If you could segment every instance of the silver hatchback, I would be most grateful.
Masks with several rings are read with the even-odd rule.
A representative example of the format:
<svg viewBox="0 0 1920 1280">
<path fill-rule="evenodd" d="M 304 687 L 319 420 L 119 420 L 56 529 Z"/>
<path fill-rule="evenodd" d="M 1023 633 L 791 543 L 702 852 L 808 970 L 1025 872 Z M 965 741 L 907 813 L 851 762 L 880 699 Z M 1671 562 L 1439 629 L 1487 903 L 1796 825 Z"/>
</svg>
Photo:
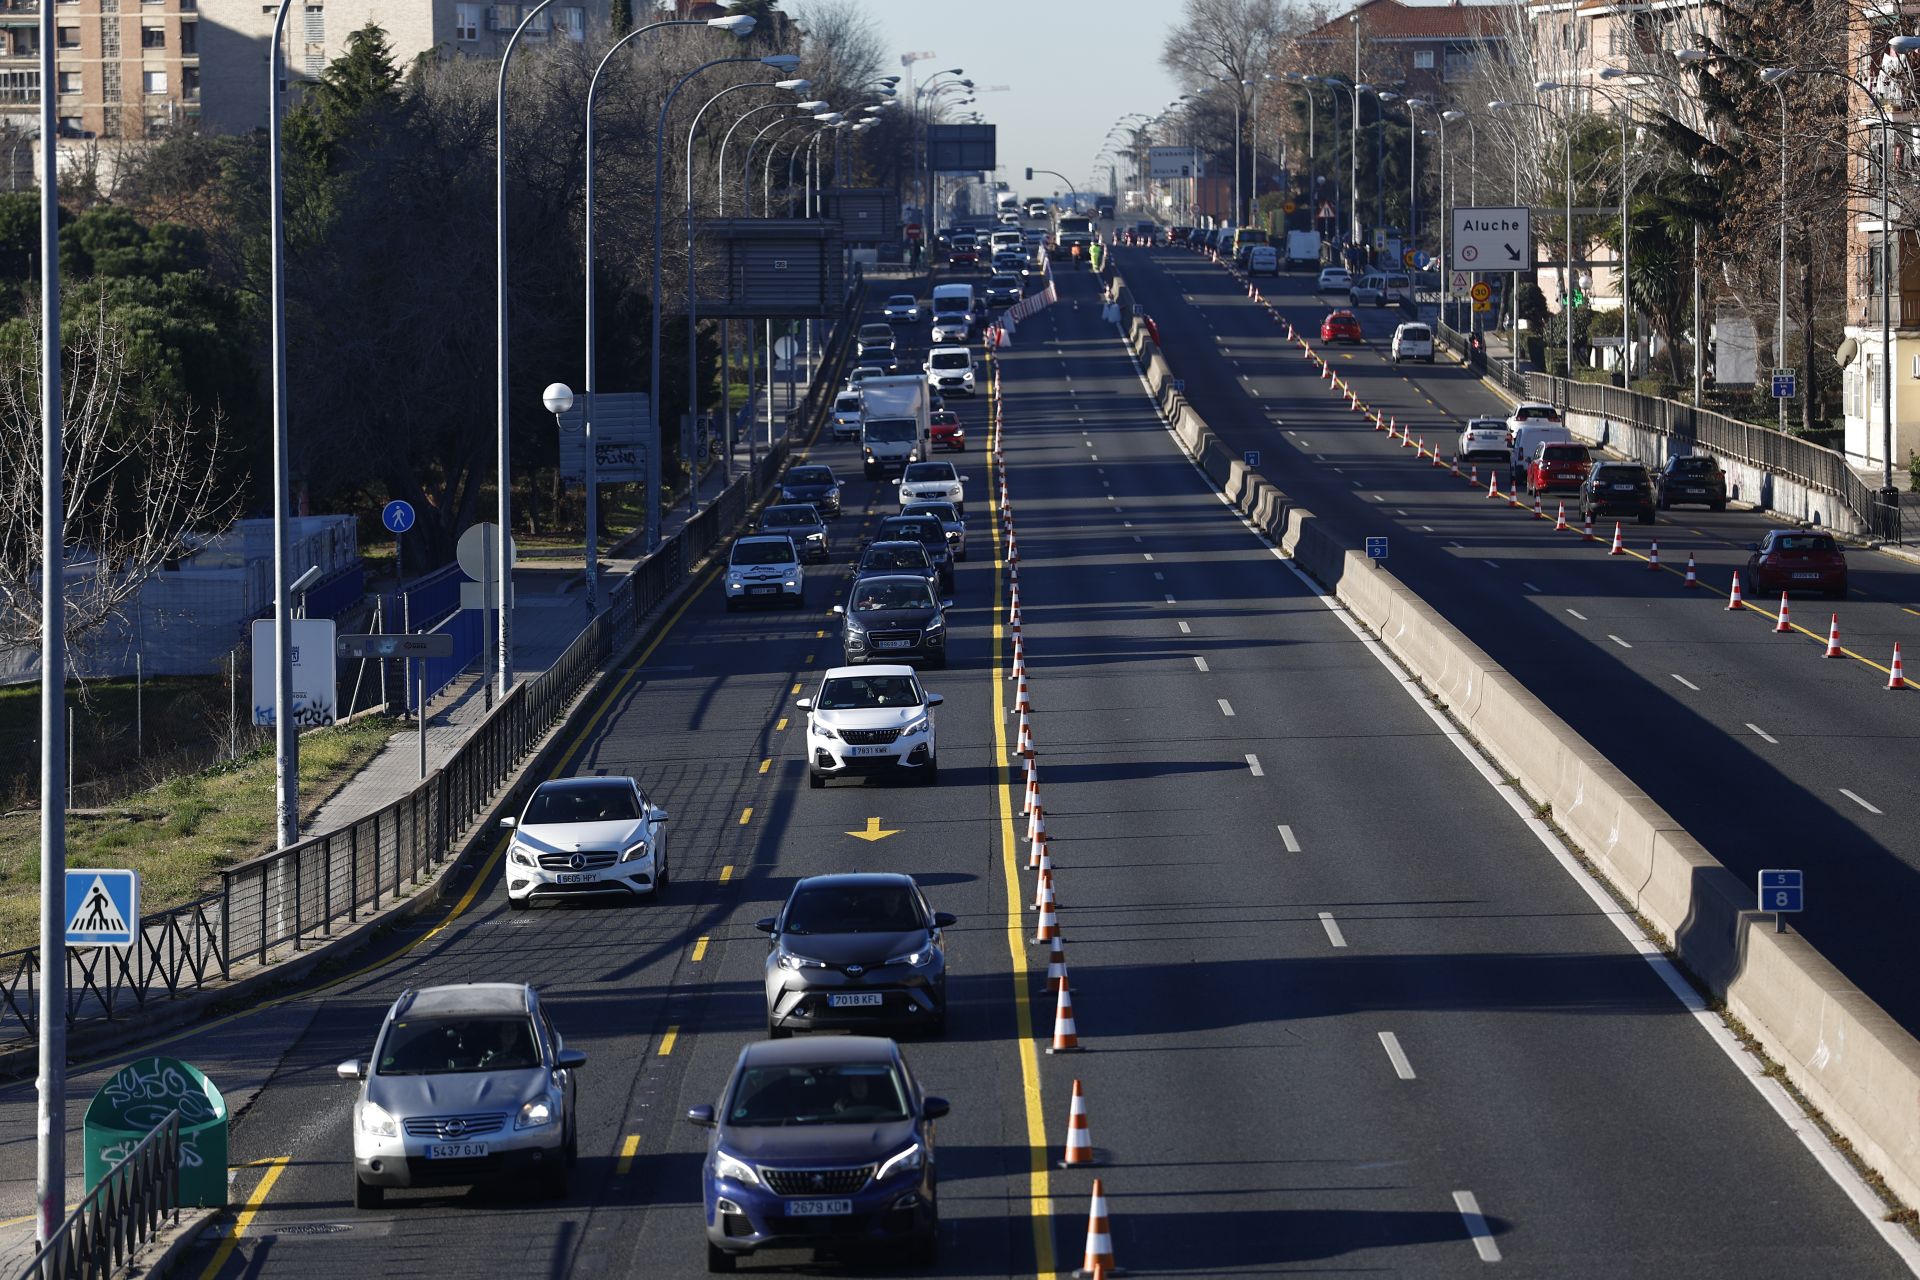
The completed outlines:
<svg viewBox="0 0 1920 1280">
<path fill-rule="evenodd" d="M 381 1206 L 386 1188 L 474 1184 L 502 1177 L 534 1179 L 551 1197 L 565 1197 L 570 1167 L 578 1160 L 574 1073 L 585 1064 L 586 1054 L 565 1047 L 532 988 L 518 983 L 474 983 L 405 990 L 392 1005 L 381 1028 L 372 1060 L 340 1063 L 338 1078 L 362 1082 L 352 1113 L 355 1207 L 365 1209 Z"/>
</svg>

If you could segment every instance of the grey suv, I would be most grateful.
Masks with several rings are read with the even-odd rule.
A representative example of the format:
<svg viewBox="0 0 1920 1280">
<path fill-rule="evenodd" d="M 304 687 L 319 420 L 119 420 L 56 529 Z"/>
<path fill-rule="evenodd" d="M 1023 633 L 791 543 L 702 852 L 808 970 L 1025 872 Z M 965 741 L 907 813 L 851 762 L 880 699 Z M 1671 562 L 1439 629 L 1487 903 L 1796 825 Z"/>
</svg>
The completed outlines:
<svg viewBox="0 0 1920 1280">
<path fill-rule="evenodd" d="M 945 610 L 952 602 L 938 597 L 923 577 L 903 573 L 870 576 L 856 579 L 850 590 L 846 604 L 834 606 L 833 612 L 843 618 L 843 649 L 845 663 L 923 661 L 936 668 L 944 668 L 947 661 Z"/>
<path fill-rule="evenodd" d="M 578 1149 L 574 1073 L 586 1063 L 585 1053 L 564 1047 L 532 987 L 516 983 L 472 983 L 403 991 L 390 1008 L 380 1030 L 371 1062 L 347 1061 L 336 1068 L 339 1079 L 363 1082 L 351 1114 L 355 1207 L 378 1208 L 387 1188 L 473 1184 L 497 1178 L 534 1179 L 551 1196 L 563 1198 Z"/>
<path fill-rule="evenodd" d="M 891 872 L 812 876 L 798 881 L 779 915 L 759 920 L 755 927 L 771 935 L 764 979 L 770 1038 L 783 1038 L 794 1030 L 889 1028 L 898 1031 L 944 1032 L 947 1017 L 943 931 L 957 919 L 949 913 L 932 911 L 912 877 Z"/>
</svg>

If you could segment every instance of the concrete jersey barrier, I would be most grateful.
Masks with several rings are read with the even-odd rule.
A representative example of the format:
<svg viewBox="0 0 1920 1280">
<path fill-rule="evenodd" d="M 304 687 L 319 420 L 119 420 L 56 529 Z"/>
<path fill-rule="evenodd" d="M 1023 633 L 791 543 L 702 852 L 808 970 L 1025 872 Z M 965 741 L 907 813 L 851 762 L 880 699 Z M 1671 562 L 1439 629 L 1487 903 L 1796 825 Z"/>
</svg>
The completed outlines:
<svg viewBox="0 0 1920 1280">
<path fill-rule="evenodd" d="M 1684 965 L 1747 1029 L 1833 1127 L 1908 1205 L 1920 1200 L 1920 1044 L 1798 934 L 1773 932 L 1771 916 L 1755 911 L 1755 887 L 1742 883 L 1621 771 L 1432 607 L 1312 512 L 1301 507 L 1221 442 L 1173 383 L 1173 372 L 1132 305 L 1131 293 L 1116 272 L 1107 293 L 1157 406 L 1187 451 L 1240 512 L 1372 630 L 1511 776 L 1541 803 L 1642 918 L 1667 939 Z"/>
</svg>

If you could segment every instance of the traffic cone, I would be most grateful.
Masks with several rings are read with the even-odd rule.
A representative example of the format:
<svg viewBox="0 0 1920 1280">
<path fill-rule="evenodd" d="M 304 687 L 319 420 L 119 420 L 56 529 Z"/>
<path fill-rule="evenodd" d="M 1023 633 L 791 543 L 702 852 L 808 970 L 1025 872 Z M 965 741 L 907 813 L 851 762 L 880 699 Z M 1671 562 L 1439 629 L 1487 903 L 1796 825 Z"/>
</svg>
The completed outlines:
<svg viewBox="0 0 1920 1280">
<path fill-rule="evenodd" d="M 1050 881 L 1043 885 L 1040 905 L 1038 909 L 1039 915 L 1032 941 L 1036 944 L 1046 944 L 1058 931 L 1057 902 L 1053 888 Z"/>
<path fill-rule="evenodd" d="M 1478 479 L 1477 464 L 1470 464 L 1470 471 L 1469 475 L 1470 483 L 1477 487 L 1478 483 Z"/>
<path fill-rule="evenodd" d="M 1690 552 L 1688 558 L 1683 586 L 1687 588 L 1698 588 L 1698 582 L 1694 555 Z"/>
<path fill-rule="evenodd" d="M 1583 536 L 1585 540 L 1589 541 L 1596 540 L 1593 531 L 1591 511 L 1583 514 Z"/>
<path fill-rule="evenodd" d="M 1658 571 L 1660 567 L 1659 560 L 1659 552 L 1657 540 L 1653 540 L 1651 544 L 1648 560 L 1648 568 L 1652 571 Z"/>
<path fill-rule="evenodd" d="M 1840 646 L 1840 639 L 1836 613 L 1831 615 L 1829 636 L 1826 649 L 1823 656 L 1827 658 L 1840 658 L 1845 656 Z"/>
<path fill-rule="evenodd" d="M 1069 977 L 1064 955 L 1063 939 L 1057 931 L 1055 935 L 1049 942 L 1049 959 L 1046 980 L 1046 991 L 1050 994 L 1056 994 L 1068 987 Z"/>
<path fill-rule="evenodd" d="M 1783 591 L 1781 597 L 1779 612 L 1774 629 L 1775 633 L 1790 633 L 1793 629 L 1790 619 L 1790 607 L 1788 593 Z"/>
<path fill-rule="evenodd" d="M 1888 682 L 1886 686 L 1887 690 L 1901 690 L 1907 687 L 1904 680 L 1900 643 L 1895 641 Z"/>
<path fill-rule="evenodd" d="M 1016 755 L 1031 755 L 1033 751 L 1033 744 L 1030 721 L 1030 714 L 1024 711 L 1020 713 L 1017 744 L 1015 750 Z"/>
<path fill-rule="evenodd" d="M 1457 479 L 1461 474 L 1459 469 L 1457 456 L 1450 465 L 1450 474 Z"/>
<path fill-rule="evenodd" d="M 1533 514 L 1536 519 L 1545 519 L 1541 496 L 1536 489 L 1534 496 Z"/>
<path fill-rule="evenodd" d="M 1024 791 L 1021 811 L 1023 815 L 1031 814 L 1034 805 L 1038 802 L 1039 794 L 1037 778 L 1037 762 L 1032 756 L 1026 759 L 1026 785 Z"/>
<path fill-rule="evenodd" d="M 1035 894 L 1031 909 L 1038 911 L 1050 897 L 1057 915 L 1058 905 L 1057 896 L 1054 891 L 1052 868 L 1050 856 L 1043 844 L 1041 851 Z"/>
<path fill-rule="evenodd" d="M 1621 523 L 1617 520 L 1612 543 L 1608 555 L 1624 555 L 1625 551 L 1622 534 Z"/>
<path fill-rule="evenodd" d="M 1032 806 L 1029 816 L 1025 837 L 1031 842 L 1037 839 L 1044 839 L 1044 807 L 1041 801 L 1036 787 Z"/>
<path fill-rule="evenodd" d="M 1031 711 L 1030 686 L 1023 673 L 1017 685 L 1015 708 L 1016 713 L 1026 713 Z"/>
<path fill-rule="evenodd" d="M 1566 531 L 1568 527 L 1565 514 L 1564 505 L 1564 501 L 1558 503 L 1555 526 L 1555 531 Z"/>
<path fill-rule="evenodd" d="M 1028 870 L 1037 870 L 1047 855 L 1046 844 L 1047 840 L 1043 808 L 1036 799 L 1029 835 L 1030 848 Z"/>
<path fill-rule="evenodd" d="M 1056 1018 L 1052 1041 L 1046 1052 L 1050 1054 L 1080 1051 L 1069 990 L 1064 986 L 1058 993 L 1056 1003 Z"/>
<path fill-rule="evenodd" d="M 1101 1163 L 1091 1142 L 1087 1104 L 1081 1081 L 1075 1078 L 1071 1091 L 1069 1123 L 1063 1158 L 1058 1163 L 1059 1168 L 1068 1168 L 1091 1166 Z"/>
<path fill-rule="evenodd" d="M 1729 599 L 1726 609 L 1730 611 L 1743 609 L 1743 599 L 1740 578 L 1737 569 L 1733 575 Z"/>
<path fill-rule="evenodd" d="M 1488 488 L 1486 496 L 1489 500 L 1496 499 L 1498 495 L 1496 477 L 1496 473 L 1490 468 Z"/>
<path fill-rule="evenodd" d="M 1115 1263 L 1106 1202 L 1102 1181 L 1097 1178 L 1093 1182 L 1087 1233 L 1082 1266 L 1072 1274 L 1080 1280 L 1092 1280 L 1097 1276 L 1112 1276 L 1120 1273 Z"/>
</svg>

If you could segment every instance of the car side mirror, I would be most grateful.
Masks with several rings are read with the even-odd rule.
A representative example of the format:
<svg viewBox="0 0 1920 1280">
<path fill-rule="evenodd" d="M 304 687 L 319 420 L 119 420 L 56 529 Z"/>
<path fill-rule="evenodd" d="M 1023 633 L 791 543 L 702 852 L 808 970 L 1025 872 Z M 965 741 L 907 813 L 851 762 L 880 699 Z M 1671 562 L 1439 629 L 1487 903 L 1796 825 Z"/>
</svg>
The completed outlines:
<svg viewBox="0 0 1920 1280">
<path fill-rule="evenodd" d="M 670 819 L 669 811 L 656 807 L 652 811 L 652 820 L 657 823 L 667 823 Z"/>
<path fill-rule="evenodd" d="M 934 707 L 942 705 L 944 701 L 943 695 L 929 692 L 925 696 L 925 702 L 928 707 Z"/>
<path fill-rule="evenodd" d="M 517 819 L 512 816 L 505 816 L 499 820 L 499 827 L 503 830 L 512 830 L 517 828 Z"/>
<path fill-rule="evenodd" d="M 587 1055 L 583 1050 L 568 1048 L 561 1048 L 555 1056 L 555 1063 L 556 1069 L 567 1070 L 575 1070 L 584 1066 L 587 1061 Z"/>
<path fill-rule="evenodd" d="M 970 475 L 962 475 L 958 477 L 960 482 L 967 483 L 965 482 L 970 482 Z"/>
<path fill-rule="evenodd" d="M 813 699 L 809 696 L 795 699 L 794 705 L 803 709 L 811 709 L 813 705 Z"/>
<path fill-rule="evenodd" d="M 934 912 L 934 928 L 949 928 L 957 922 L 957 916 L 951 912 Z"/>
<path fill-rule="evenodd" d="M 686 1114 L 687 1120 L 695 1126 L 705 1128 L 713 1128 L 715 1124 L 715 1112 L 713 1106 L 704 1104 L 689 1108 Z"/>
<path fill-rule="evenodd" d="M 935 1096 L 928 1096 L 923 1100 L 922 1107 L 923 1118 L 930 1121 L 939 1119 L 949 1114 L 951 1108 L 948 1100 L 944 1098 Z"/>
<path fill-rule="evenodd" d="M 366 1079 L 366 1071 L 362 1063 L 358 1060 L 350 1060 L 338 1064 L 336 1068 L 336 1076 L 342 1080 L 357 1081 Z"/>
<path fill-rule="evenodd" d="M 944 610 L 952 608 L 954 604 L 953 600 L 949 598 L 940 601 L 941 608 Z"/>
<path fill-rule="evenodd" d="M 830 611 L 833 615 L 844 616 L 846 612 L 845 606 L 836 604 L 832 606 Z"/>
<path fill-rule="evenodd" d="M 761 932 L 771 934 L 775 932 L 777 917 L 765 917 L 757 920 L 754 927 Z"/>
</svg>

